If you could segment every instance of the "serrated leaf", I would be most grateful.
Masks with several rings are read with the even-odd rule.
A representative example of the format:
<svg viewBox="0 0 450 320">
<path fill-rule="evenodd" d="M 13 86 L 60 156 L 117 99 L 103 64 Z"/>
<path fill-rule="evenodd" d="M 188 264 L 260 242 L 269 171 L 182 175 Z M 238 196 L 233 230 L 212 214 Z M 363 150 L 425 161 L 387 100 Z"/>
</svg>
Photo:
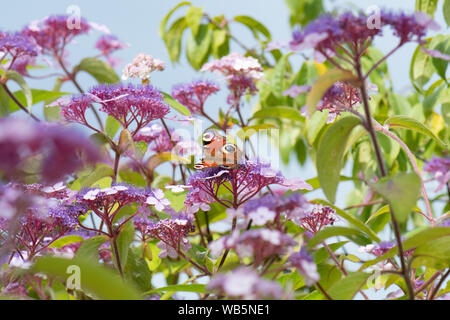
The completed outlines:
<svg viewBox="0 0 450 320">
<path fill-rule="evenodd" d="M 342 163 L 348 139 L 353 129 L 361 123 L 361 119 L 353 116 L 341 118 L 326 131 L 321 140 L 318 148 L 316 164 L 318 173 L 319 182 L 327 198 L 331 203 L 335 202 L 336 191 L 340 180 L 340 172 L 342 168 Z"/>
</svg>

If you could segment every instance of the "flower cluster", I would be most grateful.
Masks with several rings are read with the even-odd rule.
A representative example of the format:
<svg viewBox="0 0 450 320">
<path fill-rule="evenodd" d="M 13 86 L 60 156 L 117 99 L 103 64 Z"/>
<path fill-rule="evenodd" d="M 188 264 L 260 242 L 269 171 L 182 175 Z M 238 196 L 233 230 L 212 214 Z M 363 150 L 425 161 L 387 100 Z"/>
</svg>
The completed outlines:
<svg viewBox="0 0 450 320">
<path fill-rule="evenodd" d="M 163 97 L 161 93 L 151 85 L 113 84 L 115 85 L 100 85 L 92 88 L 89 93 L 101 100 L 101 106 L 100 110 L 113 117 L 121 123 L 124 128 L 129 128 L 133 123 L 135 126 L 134 134 L 141 128 L 145 126 L 153 120 L 163 118 L 169 111 L 169 106 L 163 101 Z"/>
<path fill-rule="evenodd" d="M 444 158 L 434 157 L 432 160 L 426 163 L 423 170 L 430 173 L 434 175 L 434 179 L 436 179 L 439 183 L 435 191 L 439 191 L 445 186 L 447 185 L 450 179 L 450 158 Z"/>
<path fill-rule="evenodd" d="M 317 271 L 317 267 L 312 257 L 308 253 L 305 248 L 302 247 L 300 251 L 295 253 L 291 254 L 288 259 L 289 263 L 298 270 L 299 273 L 304 277 L 306 286 L 310 286 L 318 281 L 320 277 Z"/>
<path fill-rule="evenodd" d="M 253 96 L 257 91 L 255 83 L 263 77 L 263 70 L 258 60 L 252 57 L 245 57 L 238 53 L 235 52 L 216 60 L 206 63 L 201 69 L 202 72 L 209 71 L 225 76 L 229 88 L 231 92 L 228 98 L 228 103 L 238 108 L 241 97 L 247 92 Z"/>
<path fill-rule="evenodd" d="M 43 182 L 48 183 L 60 181 L 65 176 L 72 173 L 82 167 L 84 163 L 94 163 L 100 160 L 100 156 L 97 149 L 90 140 L 86 138 L 76 130 L 64 127 L 59 125 L 46 123 L 32 123 L 23 119 L 13 118 L 0 119 L 0 157 L 2 160 L 0 163 L 0 170 L 6 176 L 12 178 L 20 178 L 25 168 L 30 165 L 29 160 L 33 157 L 36 162 L 36 155 L 41 157 L 39 174 L 41 175 Z"/>
<path fill-rule="evenodd" d="M 214 83 L 210 81 L 203 80 L 199 80 L 191 83 L 185 84 L 179 84 L 174 86 L 172 90 L 172 96 L 179 102 L 185 106 L 194 114 L 202 114 L 204 111 L 204 105 L 207 99 L 210 95 L 214 94 L 220 90 L 219 86 Z"/>
<path fill-rule="evenodd" d="M 134 59 L 131 63 L 126 65 L 123 71 L 122 79 L 126 80 L 130 78 L 135 78 L 140 79 L 144 81 L 149 81 L 151 73 L 155 71 L 163 71 L 165 68 L 165 63 L 162 61 L 144 53 L 139 53 Z"/>
<path fill-rule="evenodd" d="M 153 238 L 159 239 L 160 241 L 157 245 L 160 250 L 159 256 L 163 258 L 167 257 L 176 258 L 182 249 L 184 251 L 190 250 L 191 246 L 187 238 L 190 232 L 196 231 L 194 225 L 190 216 L 180 214 L 180 215 L 170 219 L 165 219 L 155 222 L 146 217 L 138 216 L 134 218 L 134 223 L 137 230 L 141 233 L 141 237 L 143 241 Z"/>
<path fill-rule="evenodd" d="M 19 33 L 0 32 L 0 60 L 8 59 L 9 61 L 5 60 L 6 64 L 1 67 L 8 70 L 14 70 L 24 75 L 27 75 L 27 65 L 34 65 L 35 58 L 41 51 L 41 49 L 33 38 Z"/>
<path fill-rule="evenodd" d="M 315 205 L 312 209 L 305 212 L 305 213 L 301 218 L 293 220 L 293 221 L 306 230 L 310 232 L 315 233 L 319 231 L 327 225 L 333 225 L 337 218 L 336 212 L 333 208 L 326 206 L 319 205 Z"/>
<path fill-rule="evenodd" d="M 153 120 L 163 118 L 169 111 L 169 107 L 163 100 L 163 96 L 159 91 L 149 84 L 143 85 L 123 84 L 99 85 L 92 88 L 87 94 L 75 95 L 69 99 L 63 98 L 59 99 L 49 106 L 57 105 L 61 106 L 61 115 L 66 122 L 80 123 L 90 127 L 86 118 L 86 111 L 92 103 L 97 103 L 101 105 L 100 111 L 104 112 L 118 120 L 124 128 L 131 129 L 130 127 L 134 125 L 133 136 L 142 128 L 148 124 Z"/>
<path fill-rule="evenodd" d="M 173 146 L 180 142 L 180 136 L 173 130 L 169 129 L 170 137 L 164 127 L 158 124 L 153 124 L 140 129 L 134 137 L 134 141 L 145 141 L 149 145 L 149 149 L 157 153 L 168 152 L 172 150 Z"/>
<path fill-rule="evenodd" d="M 273 282 L 262 278 L 254 270 L 244 267 L 240 267 L 227 274 L 216 274 L 211 280 L 208 285 L 208 289 L 235 299 L 243 299 L 247 300 L 262 299 L 279 299 L 288 298 L 277 282 Z"/>
<path fill-rule="evenodd" d="M 362 101 L 360 96 L 359 89 L 345 82 L 337 82 L 330 87 L 326 92 L 319 103 L 317 109 L 321 111 L 325 110 L 329 110 L 328 118 L 327 123 L 332 123 L 335 119 L 341 112 L 351 110 L 358 104 Z"/>
<path fill-rule="evenodd" d="M 350 12 L 344 13 L 336 17 L 329 15 L 322 16 L 307 25 L 302 31 L 298 30 L 294 31 L 293 38 L 290 43 L 291 50 L 296 51 L 302 51 L 306 49 L 315 49 L 316 60 L 323 61 L 336 55 L 347 44 L 353 44 L 353 49 L 363 48 L 377 36 L 382 35 L 382 27 L 389 26 L 393 29 L 394 35 L 398 37 L 400 41 L 400 45 L 407 42 L 414 41 L 421 43 L 427 29 L 437 29 L 436 23 L 428 16 L 424 13 L 418 12 L 412 15 L 382 11 L 380 15 L 381 19 L 380 23 L 380 27 L 369 28 L 368 23 L 369 17 L 361 13 L 356 15 Z"/>
<path fill-rule="evenodd" d="M 101 36 L 96 43 L 95 47 L 99 50 L 103 56 L 105 56 L 110 65 L 113 67 L 117 66 L 120 62 L 120 60 L 116 58 L 111 57 L 111 54 L 118 50 L 124 49 L 128 48 L 128 44 L 121 41 L 114 35 L 107 34 Z"/>
<path fill-rule="evenodd" d="M 51 243 L 70 232 L 76 231 L 79 217 L 85 210 L 84 206 L 79 204 L 71 206 L 60 205 L 56 200 L 54 200 L 30 194 L 27 195 L 27 199 L 21 199 L 22 195 L 17 196 L 17 192 L 28 192 L 27 189 L 23 190 L 13 187 L 5 187 L 1 195 L 1 203 L 4 205 L 7 201 L 11 209 L 13 206 L 16 210 L 13 215 L 9 214 L 3 217 L 0 226 L 0 232 L 9 235 L 8 237 L 13 240 L 13 245 L 16 253 L 24 260 L 28 260 L 48 247 Z"/>
<path fill-rule="evenodd" d="M 253 229 L 246 231 L 241 234 L 237 231 L 230 235 L 222 237 L 210 244 L 211 253 L 213 256 L 217 256 L 224 250 L 234 249 L 240 258 L 247 257 L 253 257 L 255 265 L 257 265 L 265 259 L 271 256 L 285 254 L 288 247 L 296 245 L 296 242 L 289 236 L 277 230 L 263 229 Z"/>
<path fill-rule="evenodd" d="M 77 36 L 88 33 L 92 27 L 84 18 L 80 17 L 75 21 L 74 18 L 67 15 L 52 15 L 36 21 L 31 22 L 22 32 L 23 34 L 34 38 L 42 49 L 43 54 L 59 57 L 63 55 L 65 47 Z"/>
<path fill-rule="evenodd" d="M 272 169 L 268 163 L 263 163 L 258 160 L 246 160 L 235 169 L 211 168 L 193 174 L 187 183 L 192 187 L 189 192 L 185 204 L 187 206 L 198 206 L 203 203 L 207 204 L 216 201 L 227 207 L 232 207 L 237 208 L 254 197 L 264 188 L 274 184 L 286 187 L 293 191 L 301 189 L 311 190 L 312 186 L 299 179 L 287 179 L 278 171 Z M 217 191 L 222 185 L 229 190 L 233 196 L 233 200 L 218 198 Z"/>
</svg>

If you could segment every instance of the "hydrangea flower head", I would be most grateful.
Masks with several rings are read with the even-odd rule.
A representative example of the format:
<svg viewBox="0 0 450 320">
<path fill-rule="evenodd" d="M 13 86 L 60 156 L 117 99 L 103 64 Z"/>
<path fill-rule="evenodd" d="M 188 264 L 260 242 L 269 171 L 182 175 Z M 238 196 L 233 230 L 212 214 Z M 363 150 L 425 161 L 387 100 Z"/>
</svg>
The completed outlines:
<svg viewBox="0 0 450 320">
<path fill-rule="evenodd" d="M 28 36 L 33 37 L 42 49 L 44 54 L 54 56 L 60 56 L 62 55 L 67 44 L 71 42 L 76 37 L 83 34 L 87 34 L 91 28 L 90 24 L 85 19 L 81 17 L 76 21 L 71 21 L 74 19 L 67 15 L 52 15 L 36 21 L 31 22 L 22 32 L 24 34 Z"/>
<path fill-rule="evenodd" d="M 296 268 L 300 274 L 304 277 L 306 286 L 310 286 L 319 281 L 320 276 L 317 271 L 317 267 L 312 257 L 307 253 L 306 249 L 302 247 L 300 251 L 293 254 L 289 256 L 288 260 L 290 264 Z"/>
<path fill-rule="evenodd" d="M 153 56 L 142 53 L 139 53 L 134 59 L 131 63 L 126 65 L 123 71 L 122 79 L 126 80 L 130 78 L 135 78 L 140 79 L 144 81 L 149 81 L 151 73 L 155 71 L 163 71 L 165 68 L 165 63 L 159 59 L 155 59 Z"/>
<path fill-rule="evenodd" d="M 214 83 L 210 81 L 203 80 L 199 80 L 191 83 L 185 84 L 179 84 L 174 86 L 172 90 L 172 96 L 179 102 L 185 106 L 194 114 L 199 114 L 203 113 L 204 105 L 206 101 L 209 96 L 216 93 L 220 90 L 219 86 Z"/>
<path fill-rule="evenodd" d="M 15 70 L 23 75 L 27 74 L 27 65 L 33 65 L 35 61 L 35 57 L 41 53 L 41 48 L 32 37 L 18 33 L 0 32 L 0 59 L 2 60 L 6 58 L 10 60 L 6 64 L 2 65 L 2 69 Z"/>
<path fill-rule="evenodd" d="M 327 225 L 333 225 L 337 218 L 335 210 L 330 207 L 326 206 L 319 205 L 315 205 L 312 209 L 305 212 L 304 216 L 299 219 L 294 220 L 298 225 L 310 232 L 315 233 L 319 231 Z"/>
</svg>

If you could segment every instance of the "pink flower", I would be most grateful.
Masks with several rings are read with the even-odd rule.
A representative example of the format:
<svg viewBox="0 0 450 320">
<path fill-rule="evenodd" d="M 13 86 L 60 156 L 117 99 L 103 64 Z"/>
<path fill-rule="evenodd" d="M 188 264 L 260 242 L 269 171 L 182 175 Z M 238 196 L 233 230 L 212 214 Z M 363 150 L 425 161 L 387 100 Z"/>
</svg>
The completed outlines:
<svg viewBox="0 0 450 320">
<path fill-rule="evenodd" d="M 165 68 L 165 63 L 161 60 L 153 58 L 153 56 L 142 53 L 139 53 L 134 59 L 131 63 L 126 65 L 123 71 L 122 79 L 126 80 L 129 78 L 137 78 L 143 80 L 150 80 L 150 74 L 155 71 L 163 71 Z"/>
</svg>

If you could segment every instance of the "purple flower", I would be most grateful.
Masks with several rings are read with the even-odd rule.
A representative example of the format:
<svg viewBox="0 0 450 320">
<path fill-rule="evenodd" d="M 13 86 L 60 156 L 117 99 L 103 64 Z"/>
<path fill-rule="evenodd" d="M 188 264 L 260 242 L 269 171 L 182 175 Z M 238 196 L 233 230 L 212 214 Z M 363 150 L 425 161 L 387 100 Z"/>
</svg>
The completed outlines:
<svg viewBox="0 0 450 320">
<path fill-rule="evenodd" d="M 212 61 L 205 64 L 201 69 L 201 71 L 211 71 L 225 76 L 228 83 L 228 87 L 231 92 L 227 99 L 228 103 L 238 108 L 241 97 L 247 92 L 251 95 L 254 95 L 257 91 L 255 83 L 263 77 L 263 70 L 257 59 L 250 57 L 245 57 L 238 53 L 232 53 L 228 55 L 221 58 L 221 59 Z"/>
<path fill-rule="evenodd" d="M 292 186 L 292 181 L 284 178 L 280 172 L 272 169 L 268 163 L 263 163 L 259 161 L 246 160 L 235 169 L 225 169 L 218 167 L 208 169 L 194 173 L 190 178 L 188 183 L 192 188 L 188 193 L 185 205 L 190 206 L 200 202 L 205 203 L 211 203 L 216 201 L 228 207 L 232 206 L 233 204 L 230 200 L 219 198 L 216 192 L 221 186 L 228 182 L 231 182 L 231 191 L 234 198 L 234 204 L 237 208 L 254 197 L 264 188 L 274 184 L 291 187 L 295 189 L 299 187 L 299 181 L 296 181 L 295 187 Z M 306 188 L 312 187 L 303 182 L 303 187 Z"/>
<path fill-rule="evenodd" d="M 302 217 L 297 219 L 293 221 L 306 230 L 315 233 L 319 231 L 327 225 L 333 225 L 337 218 L 336 215 L 336 211 L 330 207 L 326 206 L 319 205 L 315 205 L 311 210 L 305 212 L 305 213 Z"/>
<path fill-rule="evenodd" d="M 120 122 L 124 128 L 129 128 L 133 123 L 136 127 L 132 134 L 135 134 L 153 120 L 162 118 L 170 111 L 169 107 L 163 100 L 162 94 L 152 86 L 148 84 L 144 85 L 122 84 L 114 84 L 112 85 L 99 85 L 92 88 L 89 93 L 101 100 L 101 105 L 100 110 L 111 116 Z"/>
<path fill-rule="evenodd" d="M 148 197 L 146 201 L 146 203 L 154 206 L 158 211 L 162 211 L 165 207 L 170 205 L 170 201 L 165 198 L 164 199 L 164 194 L 161 189 L 157 189 L 153 191 L 153 195 Z"/>
<path fill-rule="evenodd" d="M 293 254 L 289 256 L 288 260 L 291 265 L 297 269 L 300 274 L 304 277 L 306 286 L 310 286 L 319 281 L 320 277 L 317 271 L 317 267 L 312 257 L 309 255 L 303 246 L 300 251 Z"/>
<path fill-rule="evenodd" d="M 433 174 L 435 179 L 439 182 L 439 184 L 435 191 L 436 192 L 442 189 L 449 182 L 450 178 L 450 158 L 444 158 L 434 157 L 432 160 L 426 163 L 423 169 L 426 172 Z"/>
<path fill-rule="evenodd" d="M 45 123 L 32 123 L 22 119 L 8 118 L 6 119 L 0 119 L 0 157 L 2 160 L 0 164 L 0 169 L 7 177 L 14 178 L 20 178 L 22 171 L 27 160 L 34 156 L 40 155 L 42 159 L 40 162 L 39 173 L 45 183 L 50 183 L 60 181 L 68 174 L 70 174 L 82 167 L 84 163 L 94 163 L 100 160 L 100 156 L 97 149 L 90 140 L 86 138 L 76 130 L 64 127 L 60 125 Z M 84 156 L 83 158 L 79 157 L 81 152 Z"/>
<path fill-rule="evenodd" d="M 196 231 L 191 217 L 186 215 L 180 215 L 171 219 L 165 219 L 155 222 L 144 216 L 136 216 L 134 219 L 135 228 L 141 233 L 141 239 L 146 242 L 148 239 L 155 238 L 160 240 L 158 247 L 162 250 L 160 253 L 160 257 L 168 257 L 176 258 L 181 250 L 187 251 L 191 247 L 189 242 L 186 238 L 190 232 Z"/>
<path fill-rule="evenodd" d="M 236 232 L 228 236 L 225 236 L 215 241 L 210 244 L 211 254 L 214 256 L 218 256 L 224 249 L 234 249 L 240 258 L 247 257 L 253 257 L 255 264 L 259 264 L 264 259 L 271 256 L 284 254 L 288 246 L 293 246 L 297 243 L 290 237 L 277 230 L 263 229 L 253 229 L 244 232 L 240 235 Z"/>
<path fill-rule="evenodd" d="M 82 17 L 77 21 L 73 21 L 73 18 L 67 15 L 54 15 L 43 18 L 43 19 L 31 22 L 22 32 L 23 34 L 34 38 L 39 45 L 43 50 L 43 54 L 54 56 L 62 56 L 66 45 L 72 41 L 77 36 L 88 33 L 91 27 L 87 21 Z M 73 28 L 71 23 L 74 23 Z"/>
<path fill-rule="evenodd" d="M 240 267 L 227 274 L 218 274 L 213 277 L 207 287 L 208 289 L 225 295 L 229 298 L 250 300 L 259 299 L 278 299 L 287 298 L 285 294 L 277 282 L 274 282 L 260 278 L 256 271 L 245 267 Z"/>
<path fill-rule="evenodd" d="M 103 55 L 107 56 L 118 50 L 128 48 L 128 44 L 125 43 L 119 40 L 116 36 L 108 34 L 101 36 L 96 43 L 95 47 L 99 50 L 100 50 Z"/>
<path fill-rule="evenodd" d="M 216 93 L 220 90 L 219 86 L 214 83 L 210 81 L 203 80 L 199 80 L 188 84 L 179 84 L 174 86 L 172 90 L 172 96 L 179 102 L 185 106 L 194 114 L 202 114 L 203 112 L 205 102 L 209 96 Z"/>
<path fill-rule="evenodd" d="M 361 13 L 356 15 L 349 12 L 344 13 L 336 17 L 329 15 L 322 16 L 308 24 L 302 31 L 298 30 L 294 31 L 290 45 L 291 50 L 296 51 L 302 51 L 306 49 L 314 49 L 317 54 L 327 59 L 332 57 L 347 44 L 351 44 L 354 49 L 359 48 L 363 48 L 366 43 L 371 42 L 377 36 L 381 36 L 383 27 L 388 26 L 393 29 L 394 35 L 398 37 L 401 45 L 407 42 L 414 41 L 422 43 L 427 29 L 431 29 L 435 30 L 438 26 L 429 16 L 423 13 L 408 14 L 402 13 L 394 13 L 386 11 L 381 11 L 381 24 L 379 28 L 369 28 L 367 22 L 369 18 L 365 15 Z"/>
<path fill-rule="evenodd" d="M 27 74 L 27 65 L 33 65 L 35 61 L 35 57 L 41 52 L 41 49 L 34 39 L 34 38 L 18 33 L 4 33 L 0 32 L 0 61 L 6 58 L 10 60 L 1 67 L 8 70 L 11 69 L 25 75 Z"/>
<path fill-rule="evenodd" d="M 311 87 L 311 86 L 304 85 L 302 86 L 292 85 L 289 89 L 284 91 L 282 95 L 289 96 L 294 99 L 295 98 L 299 95 L 306 92 L 310 91 Z"/>
</svg>

